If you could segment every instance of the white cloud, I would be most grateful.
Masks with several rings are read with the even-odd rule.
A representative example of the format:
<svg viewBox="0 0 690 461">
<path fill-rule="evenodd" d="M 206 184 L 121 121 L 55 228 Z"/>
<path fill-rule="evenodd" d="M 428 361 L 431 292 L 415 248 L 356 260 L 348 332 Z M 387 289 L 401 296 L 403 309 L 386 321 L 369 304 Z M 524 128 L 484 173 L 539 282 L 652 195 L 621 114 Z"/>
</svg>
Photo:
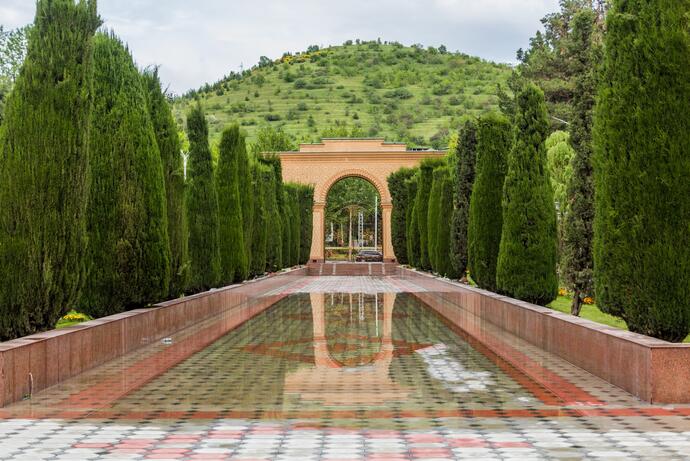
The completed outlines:
<svg viewBox="0 0 690 461">
<path fill-rule="evenodd" d="M 107 27 L 111 28 L 127 42 L 140 66 L 155 64 L 161 65 L 161 74 L 175 92 L 181 92 L 218 79 L 232 70 L 238 70 L 241 64 L 246 68 L 256 63 L 262 54 L 276 59 L 285 51 L 302 51 L 310 44 L 339 44 L 348 39 L 376 39 L 437 46 L 444 43 L 450 50 L 458 50 L 495 61 L 512 61 L 518 48 L 526 46 L 529 38 L 540 26 L 539 19 L 557 8 L 558 0 L 350 0 L 345 2 L 340 0 L 195 0 L 99 0 L 99 9 Z M 35 7 L 34 0 L 0 0 L 0 23 L 8 27 L 18 27 L 32 21 Z"/>
</svg>

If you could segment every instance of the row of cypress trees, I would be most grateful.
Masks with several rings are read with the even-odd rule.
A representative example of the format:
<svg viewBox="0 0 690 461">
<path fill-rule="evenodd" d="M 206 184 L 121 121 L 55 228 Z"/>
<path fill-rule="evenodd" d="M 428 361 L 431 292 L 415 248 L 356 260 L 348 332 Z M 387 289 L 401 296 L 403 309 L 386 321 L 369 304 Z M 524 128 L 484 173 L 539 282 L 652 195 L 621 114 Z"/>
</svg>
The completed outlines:
<svg viewBox="0 0 690 461">
<path fill-rule="evenodd" d="M 403 169 L 389 176 L 389 185 L 394 205 L 405 202 L 393 220 L 394 250 L 404 248 L 407 264 L 451 278 L 462 277 L 468 269 L 479 286 L 534 303 L 546 304 L 556 298 L 558 287 L 556 268 L 556 210 L 546 163 L 545 141 L 548 129 L 548 121 L 543 93 L 535 85 L 527 85 L 517 97 L 517 112 L 514 126 L 501 115 L 491 113 L 466 123 L 461 128 L 456 151 L 442 159 L 425 159 L 417 170 Z M 402 234 L 407 242 L 399 241 Z"/>
<path fill-rule="evenodd" d="M 139 72 L 127 47 L 111 32 L 96 32 L 101 23 L 94 0 L 38 0 L 35 24 L 30 33 L 27 57 L 8 102 L 0 133 L 0 308 L 0 341 L 51 328 L 59 318 L 73 309 L 98 317 L 227 284 L 306 261 L 310 247 L 312 190 L 308 186 L 282 185 L 279 159 L 249 158 L 240 128 L 232 125 L 223 133 L 216 166 L 208 142 L 208 126 L 200 106 L 193 107 L 186 120 L 190 144 L 186 179 L 178 130 L 156 69 Z"/>
</svg>

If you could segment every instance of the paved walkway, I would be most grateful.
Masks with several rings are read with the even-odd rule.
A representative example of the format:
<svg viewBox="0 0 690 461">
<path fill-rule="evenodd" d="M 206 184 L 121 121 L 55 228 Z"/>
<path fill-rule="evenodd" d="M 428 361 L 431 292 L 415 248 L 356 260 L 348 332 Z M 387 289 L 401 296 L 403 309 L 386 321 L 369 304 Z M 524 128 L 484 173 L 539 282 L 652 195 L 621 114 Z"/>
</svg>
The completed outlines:
<svg viewBox="0 0 690 461">
<path fill-rule="evenodd" d="M 348 277 L 310 277 L 283 288 L 293 295 L 219 340 L 199 341 L 217 320 L 210 319 L 172 336 L 168 342 L 152 345 L 35 395 L 32 399 L 0 410 L 0 460 L 178 459 L 339 461 L 352 460 L 554 459 L 690 459 L 690 405 L 650 405 L 564 361 L 482 323 L 480 341 L 471 328 L 456 332 L 418 305 L 410 292 L 422 290 L 410 282 L 396 278 Z"/>
</svg>

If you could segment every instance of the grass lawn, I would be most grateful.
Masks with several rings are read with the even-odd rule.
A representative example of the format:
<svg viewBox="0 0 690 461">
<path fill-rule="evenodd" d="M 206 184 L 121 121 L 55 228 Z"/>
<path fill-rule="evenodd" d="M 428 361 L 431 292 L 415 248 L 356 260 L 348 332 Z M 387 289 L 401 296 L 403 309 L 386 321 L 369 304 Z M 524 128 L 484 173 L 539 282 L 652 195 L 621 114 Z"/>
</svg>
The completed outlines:
<svg viewBox="0 0 690 461">
<path fill-rule="evenodd" d="M 580 317 L 599 323 L 618 328 L 627 330 L 627 325 L 623 320 L 605 313 L 600 310 L 596 305 L 582 305 Z M 570 313 L 571 299 L 570 297 L 559 296 L 556 300 L 551 303 L 548 307 L 568 314 Z M 690 335 L 683 341 L 686 343 L 690 343 Z"/>
</svg>

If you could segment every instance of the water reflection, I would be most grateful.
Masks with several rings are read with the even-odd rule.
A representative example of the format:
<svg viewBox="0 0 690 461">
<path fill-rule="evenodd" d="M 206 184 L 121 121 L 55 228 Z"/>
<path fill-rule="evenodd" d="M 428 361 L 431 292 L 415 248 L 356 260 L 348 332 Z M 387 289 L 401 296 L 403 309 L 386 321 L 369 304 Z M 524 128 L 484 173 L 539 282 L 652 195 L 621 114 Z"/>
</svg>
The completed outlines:
<svg viewBox="0 0 690 461">
<path fill-rule="evenodd" d="M 390 366 L 394 356 L 394 347 L 392 333 L 396 293 L 386 293 L 379 295 L 342 295 L 335 301 L 335 295 L 330 295 L 328 309 L 325 293 L 310 293 L 313 324 L 313 343 L 314 365 L 303 366 L 285 376 L 285 393 L 298 394 L 303 400 L 318 401 L 328 405 L 374 405 L 386 402 L 407 400 L 411 389 L 396 382 L 390 377 Z"/>
</svg>

